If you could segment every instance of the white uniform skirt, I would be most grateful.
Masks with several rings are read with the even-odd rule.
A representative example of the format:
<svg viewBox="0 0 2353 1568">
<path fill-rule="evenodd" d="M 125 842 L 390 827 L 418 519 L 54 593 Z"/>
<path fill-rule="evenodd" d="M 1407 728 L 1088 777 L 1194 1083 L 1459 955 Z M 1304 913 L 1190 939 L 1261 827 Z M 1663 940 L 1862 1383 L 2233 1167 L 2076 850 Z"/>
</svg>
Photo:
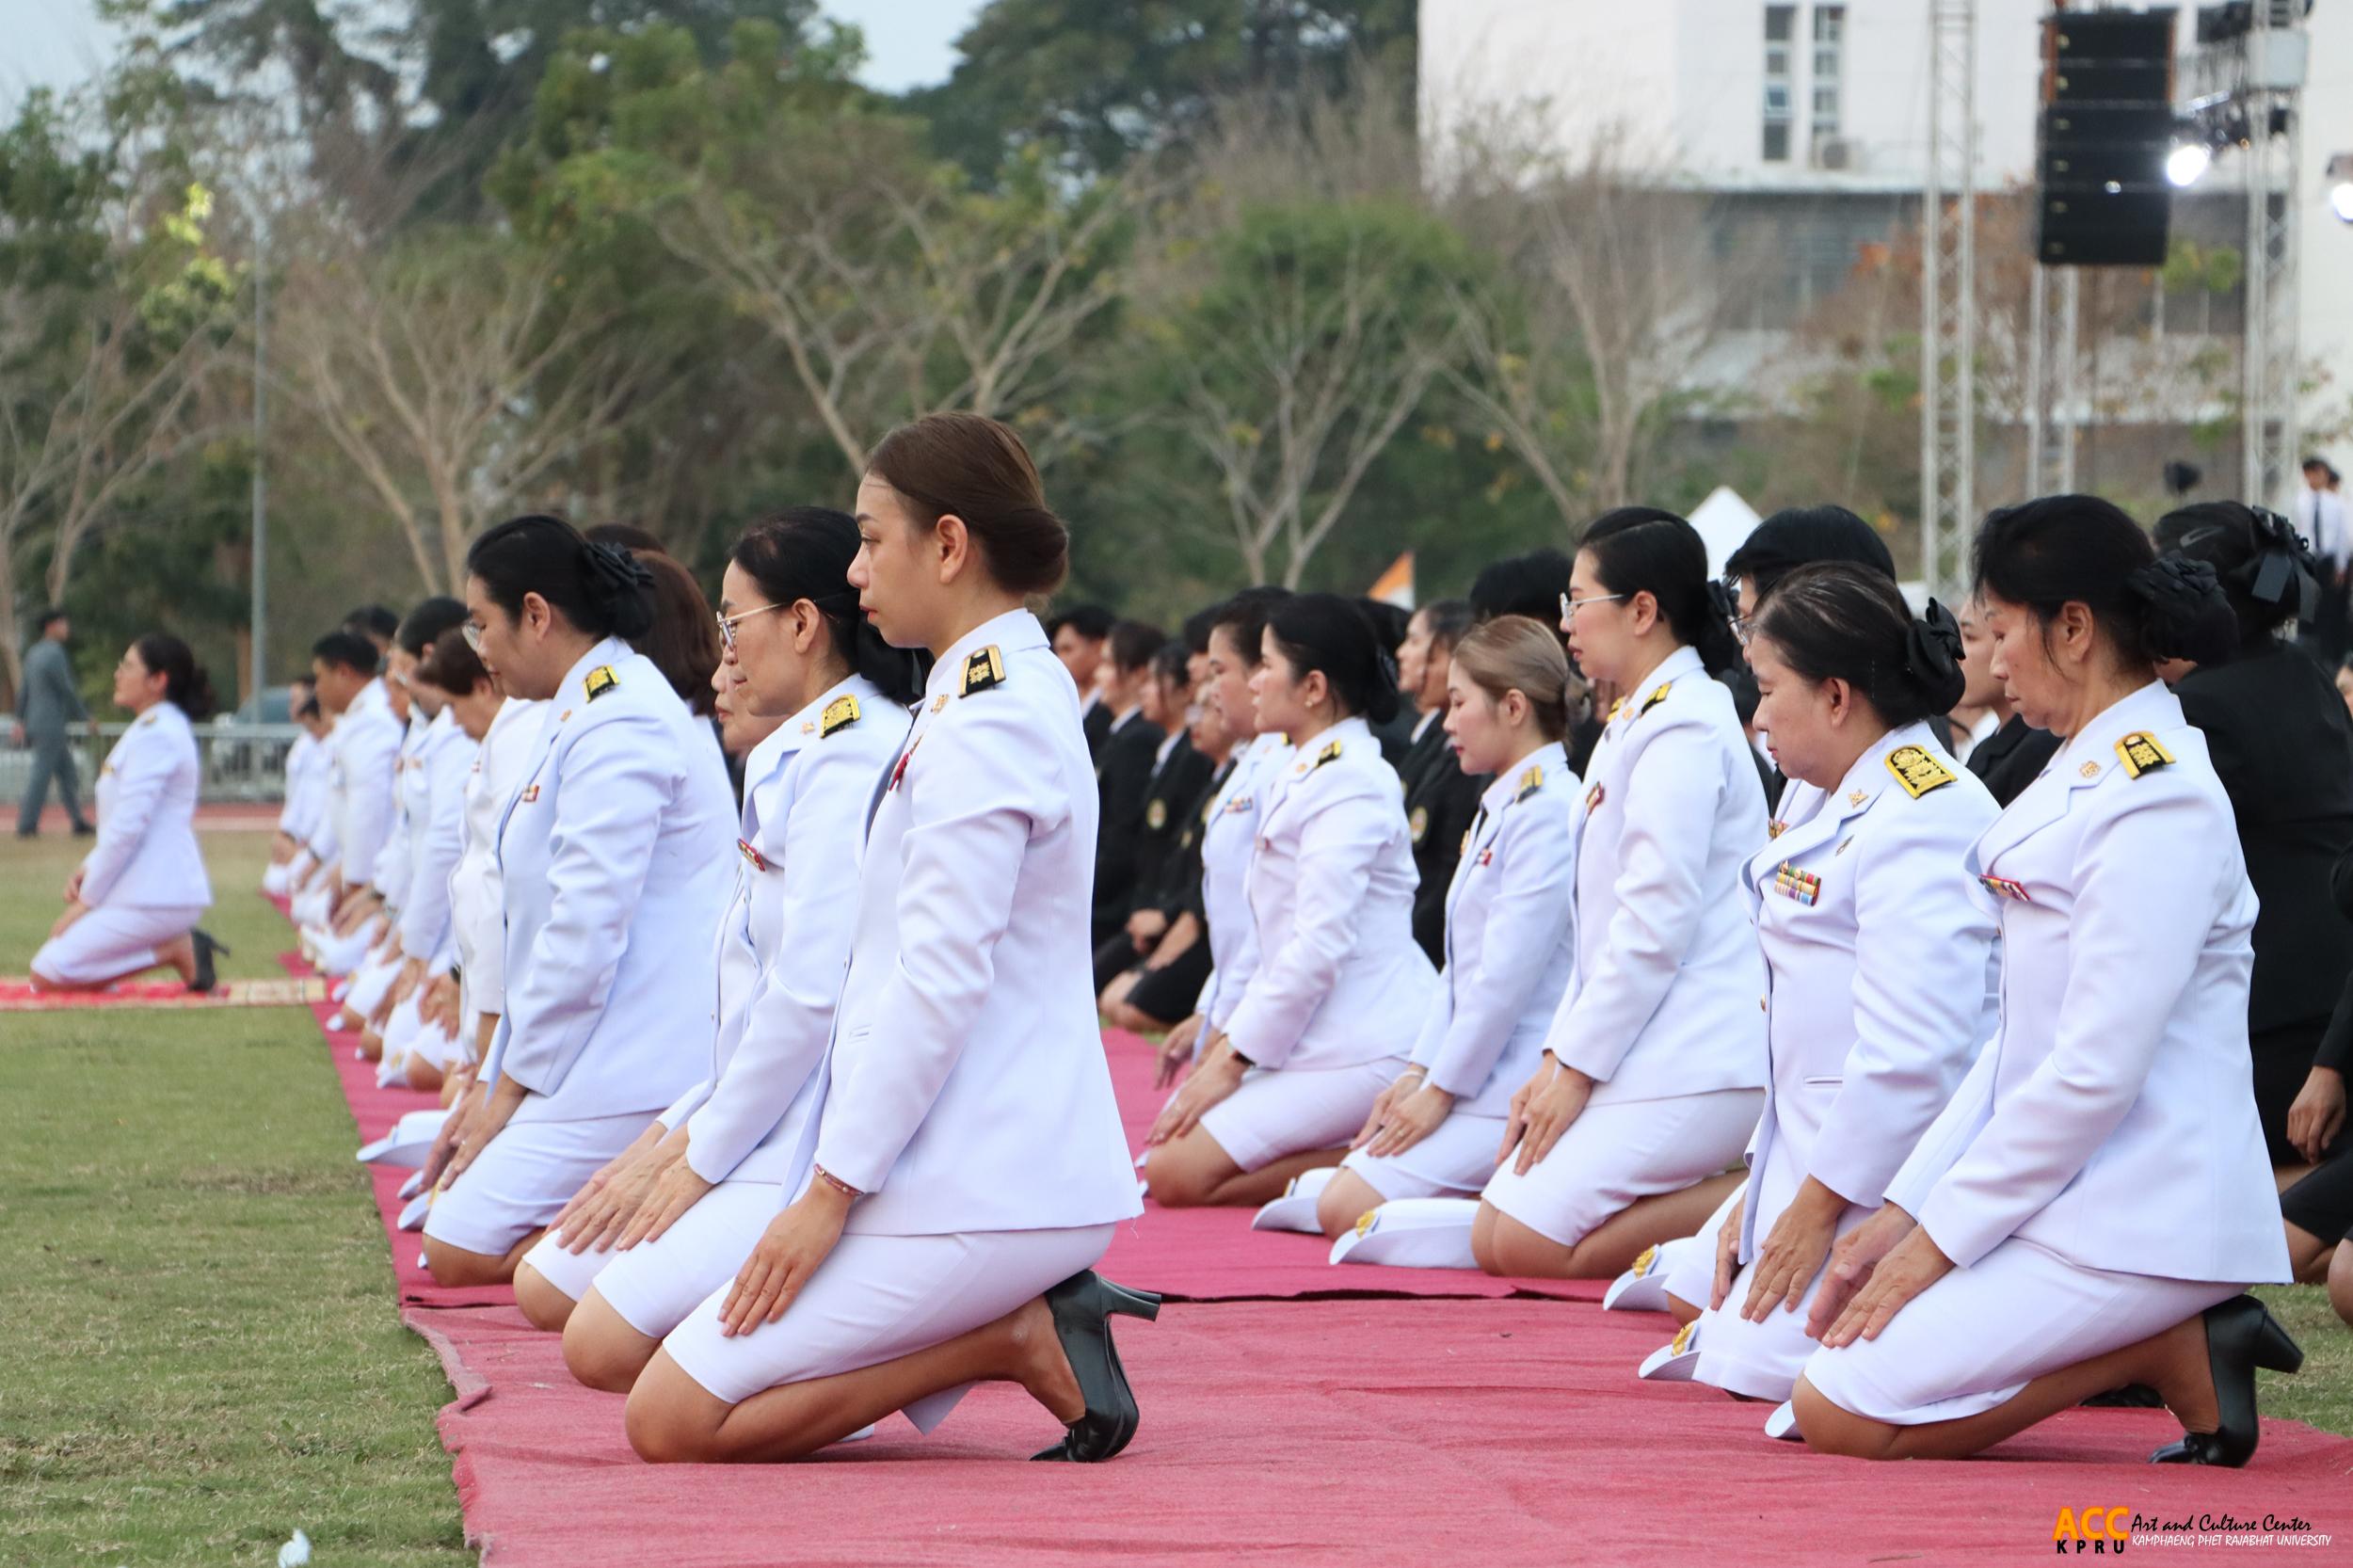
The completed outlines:
<svg viewBox="0 0 2353 1568">
<path fill-rule="evenodd" d="M 1430 1135 L 1401 1154 L 1375 1158 L 1363 1149 L 1353 1150 L 1342 1162 L 1342 1168 L 1356 1174 L 1385 1201 L 1430 1197 L 1476 1195 L 1496 1174 L 1498 1149 L 1507 1123 L 1505 1118 L 1455 1112 L 1450 1113 Z"/>
<path fill-rule="evenodd" d="M 1739 1163 L 1764 1101 L 1763 1089 L 1731 1089 L 1658 1099 L 1589 1105 L 1544 1158 L 1523 1177 L 1507 1162 L 1485 1186 L 1482 1198 L 1501 1212 L 1561 1245 L 1573 1247 L 1609 1218 L 1642 1197 L 1680 1191 Z"/>
<path fill-rule="evenodd" d="M 768 1224 L 784 1208 L 785 1192 L 780 1183 L 729 1180 L 714 1186 L 654 1241 L 643 1241 L 622 1253 L 608 1248 L 573 1255 L 551 1233 L 523 1260 L 576 1304 L 592 1287 L 634 1330 L 657 1339 L 668 1335 L 714 1291 L 729 1285 Z"/>
<path fill-rule="evenodd" d="M 1670 1296 L 1704 1312 L 1712 1294 L 1719 1234 L 1734 1205 L 1743 1202 L 1753 1181 L 1736 1187 L 1693 1236 L 1660 1244 L 1655 1266 L 1663 1270 L 1662 1285 Z"/>
<path fill-rule="evenodd" d="M 1345 1146 L 1360 1130 L 1374 1102 L 1407 1064 L 1401 1056 L 1345 1067 L 1315 1070 L 1250 1068 L 1234 1094 L 1204 1112 L 1199 1126 L 1243 1172 L 1254 1172 L 1290 1155 Z"/>
<path fill-rule="evenodd" d="M 1877 1337 L 1835 1350 L 1817 1348 L 1802 1373 L 1818 1393 L 1846 1412 L 1904 1427 L 1964 1418 L 1998 1407 L 2018 1394 L 2034 1378 L 2139 1342 L 2243 1291 L 2244 1285 L 2184 1281 L 2079 1266 L 2037 1244 L 2012 1236 L 1968 1268 L 1955 1268 L 1901 1308 Z"/>
<path fill-rule="evenodd" d="M 732 1405 L 772 1387 L 841 1374 L 904 1357 L 994 1321 L 1061 1282 L 1095 1265 L 1110 1246 L 1116 1224 L 1067 1228 L 907 1236 L 846 1233 L 780 1320 L 731 1339 L 721 1335 L 719 1314 L 732 1280 L 717 1288 L 667 1336 L 664 1347 L 681 1368 L 712 1395 Z M 917 1401 L 904 1412 L 921 1432 L 933 1431 L 968 1389 L 966 1384 Z"/>
<path fill-rule="evenodd" d="M 654 1117 L 647 1112 L 585 1120 L 509 1122 L 448 1190 L 434 1200 L 424 1229 L 425 1237 L 463 1251 L 502 1257 L 525 1237 L 549 1224 L 594 1173 L 628 1146 Z"/>
<path fill-rule="evenodd" d="M 1752 1284 L 1754 1263 L 1737 1271 L 1721 1309 L 1704 1311 L 1695 1337 L 1700 1355 L 1692 1369 L 1693 1379 L 1737 1394 L 1778 1403 L 1789 1398 L 1797 1378 L 1820 1347 L 1806 1332 L 1811 1306 L 1828 1269 L 1828 1256 L 1792 1311 L 1784 1304 L 1772 1307 L 1762 1323 L 1745 1320 L 1739 1316 Z M 1708 1270 L 1696 1298 L 1685 1297 L 1705 1308 L 1713 1282 L 1715 1230 L 1702 1232 Z M 1834 1240 L 1860 1225 L 1874 1211 L 1849 1205 L 1835 1224 Z M 1756 1233 L 1760 1248 L 1769 1230 L 1769 1218 L 1761 1215 Z M 1668 1288 L 1680 1296 L 1671 1273 Z"/>
<path fill-rule="evenodd" d="M 206 906 L 131 907 L 102 904 L 89 910 L 64 932 L 43 943 L 31 962 L 33 973 L 60 985 L 89 985 L 110 981 L 160 964 L 156 949 L 190 933 Z"/>
</svg>

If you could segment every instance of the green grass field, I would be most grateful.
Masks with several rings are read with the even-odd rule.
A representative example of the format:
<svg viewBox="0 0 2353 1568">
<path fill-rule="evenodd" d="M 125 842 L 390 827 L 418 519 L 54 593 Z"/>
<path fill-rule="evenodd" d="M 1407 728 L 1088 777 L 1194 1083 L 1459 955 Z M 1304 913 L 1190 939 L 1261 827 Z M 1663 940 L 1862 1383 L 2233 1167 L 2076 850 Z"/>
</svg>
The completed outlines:
<svg viewBox="0 0 2353 1568">
<path fill-rule="evenodd" d="M 91 1012 L 0 1016 L 0 1244 L 16 1264 L 0 1273 L 0 1315 L 20 1344 L 0 1373 L 0 1564 L 267 1564 L 296 1527 L 312 1536 L 320 1568 L 471 1563 L 433 1415 L 450 1393 L 432 1353 L 398 1324 L 381 1231 L 352 1152 L 354 1130 L 306 1011 L 244 1008 L 206 1014 Z M 2264 1292 L 2309 1353 L 2300 1377 L 2266 1379 L 2265 1412 L 2353 1434 L 2353 1338 L 2312 1287 Z M 225 831 L 206 837 L 218 901 L 208 926 L 234 950 L 227 974 L 271 976 L 292 933 L 255 892 L 266 836 Z M 80 846 L 54 839 L 0 845 L 0 973 L 24 974 Z"/>
<path fill-rule="evenodd" d="M 434 1415 L 451 1393 L 430 1350 L 398 1324 L 383 1236 L 353 1151 L 353 1128 L 307 1010 L 252 1008 L 208 1013 L 93 1012 L 0 1016 L 0 1244 L 14 1262 L 0 1273 L 0 1315 L 17 1341 L 0 1376 L 0 1564 L 268 1564 L 296 1527 L 309 1533 L 320 1566 L 471 1564 Z M 229 975 L 273 976 L 291 931 L 255 891 L 267 835 L 223 831 L 205 839 L 218 900 L 207 926 L 234 950 Z M 0 973 L 21 975 L 56 911 L 57 889 L 84 846 L 55 838 L 0 847 Z"/>
</svg>

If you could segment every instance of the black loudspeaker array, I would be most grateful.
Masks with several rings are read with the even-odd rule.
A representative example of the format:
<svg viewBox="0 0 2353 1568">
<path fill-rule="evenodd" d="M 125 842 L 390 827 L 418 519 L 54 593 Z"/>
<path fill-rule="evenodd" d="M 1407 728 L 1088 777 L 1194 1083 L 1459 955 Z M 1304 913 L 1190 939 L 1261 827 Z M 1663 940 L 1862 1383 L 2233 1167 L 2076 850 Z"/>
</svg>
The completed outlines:
<svg viewBox="0 0 2353 1568">
<path fill-rule="evenodd" d="M 2044 264 L 2156 266 L 2166 260 L 2172 192 L 2165 178 L 2165 163 L 2175 135 L 2172 103 L 2174 8 L 2139 11 L 2065 11 L 2043 22 L 2043 88 L 2039 137 L 2038 257 Z"/>
</svg>

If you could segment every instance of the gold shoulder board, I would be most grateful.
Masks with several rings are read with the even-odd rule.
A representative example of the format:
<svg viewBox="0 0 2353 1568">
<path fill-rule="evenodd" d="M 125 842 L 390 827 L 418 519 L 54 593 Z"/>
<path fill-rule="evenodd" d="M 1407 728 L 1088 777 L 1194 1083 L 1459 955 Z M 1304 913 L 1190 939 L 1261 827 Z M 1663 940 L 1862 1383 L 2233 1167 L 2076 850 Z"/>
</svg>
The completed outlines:
<svg viewBox="0 0 2353 1568">
<path fill-rule="evenodd" d="M 1523 802 L 1542 788 L 1544 780 L 1544 774 L 1541 765 L 1534 765 L 1526 770 L 1520 776 L 1514 803 Z"/>
<path fill-rule="evenodd" d="M 592 702 L 618 686 L 617 677 L 610 666 L 600 665 L 588 673 L 584 683 L 586 699 Z"/>
<path fill-rule="evenodd" d="M 839 730 L 856 723 L 861 716 L 861 710 L 855 696 L 845 695 L 826 706 L 821 717 L 820 731 L 821 739 L 828 737 Z"/>
<path fill-rule="evenodd" d="M 1667 699 L 1672 690 L 1672 683 L 1666 683 L 1656 688 L 1643 702 L 1638 712 L 1638 717 L 1645 713 Z"/>
<path fill-rule="evenodd" d="M 1341 758 L 1343 754 L 1343 744 L 1338 741 L 1333 741 L 1320 751 L 1310 771 Z"/>
<path fill-rule="evenodd" d="M 2138 731 L 2127 735 L 2117 743 L 2115 749 L 2129 776 L 2136 778 L 2145 772 L 2161 768 L 2175 761 L 2172 756 L 2150 732 Z"/>
<path fill-rule="evenodd" d="M 962 678 L 959 696 L 967 696 L 994 688 L 1003 683 L 1005 677 L 1000 652 L 995 644 L 973 651 L 967 661 Z"/>
<path fill-rule="evenodd" d="M 1936 789 L 1954 782 L 1955 776 L 1934 755 L 1919 745 L 1907 745 L 1894 749 L 1884 760 L 1887 768 L 1909 795 L 1915 799 Z"/>
</svg>

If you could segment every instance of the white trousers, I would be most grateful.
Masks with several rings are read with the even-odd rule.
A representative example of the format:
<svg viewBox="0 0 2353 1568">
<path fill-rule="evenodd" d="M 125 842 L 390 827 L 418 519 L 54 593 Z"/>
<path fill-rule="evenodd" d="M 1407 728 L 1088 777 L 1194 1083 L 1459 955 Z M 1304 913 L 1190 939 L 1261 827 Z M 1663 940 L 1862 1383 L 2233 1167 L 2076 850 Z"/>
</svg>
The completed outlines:
<svg viewBox="0 0 2353 1568">
<path fill-rule="evenodd" d="M 1951 1271 L 1901 1308 L 1877 1337 L 1836 1350 L 1816 1349 L 1802 1373 L 1817 1392 L 1843 1410 L 1872 1419 L 1909 1427 L 1962 1418 L 2003 1405 L 2036 1377 L 2147 1339 L 2244 1290 L 2244 1285 L 2185 1281 L 2089 1269 L 2013 1236 L 1969 1267 Z"/>
<path fill-rule="evenodd" d="M 901 1358 L 990 1323 L 1099 1260 L 1118 1227 L 1105 1224 L 1072 1228 L 906 1236 L 846 1233 L 780 1320 L 730 1339 L 720 1335 L 719 1314 L 729 1286 L 718 1286 L 667 1337 L 664 1345 L 677 1364 L 710 1393 L 732 1405 L 770 1388 L 848 1372 Z M 904 1412 L 921 1432 L 934 1429 L 967 1389 L 959 1386 L 921 1400 Z"/>
<path fill-rule="evenodd" d="M 587 1120 L 510 1122 L 433 1205 L 424 1226 L 425 1237 L 463 1251 L 502 1257 L 532 1232 L 546 1227 L 594 1173 L 628 1146 L 653 1118 L 650 1112 Z"/>
<path fill-rule="evenodd" d="M 161 908 L 101 905 L 81 917 L 62 934 L 44 942 L 32 960 L 32 972 L 59 985 L 93 985 L 158 966 L 157 949 L 192 931 L 205 905 Z"/>
<path fill-rule="evenodd" d="M 1199 1126 L 1243 1172 L 1254 1172 L 1293 1154 L 1345 1146 L 1361 1128 L 1376 1098 L 1404 1070 L 1405 1059 L 1395 1057 L 1342 1068 L 1248 1070 L 1236 1092 L 1203 1114 Z"/>
<path fill-rule="evenodd" d="M 1498 1210 L 1562 1246 L 1575 1246 L 1606 1221 L 1641 1197 L 1681 1191 L 1739 1163 L 1764 1100 L 1764 1090 L 1735 1089 L 1659 1099 L 1589 1105 L 1544 1158 L 1523 1177 L 1507 1162 L 1486 1185 L 1482 1196 Z"/>
</svg>

